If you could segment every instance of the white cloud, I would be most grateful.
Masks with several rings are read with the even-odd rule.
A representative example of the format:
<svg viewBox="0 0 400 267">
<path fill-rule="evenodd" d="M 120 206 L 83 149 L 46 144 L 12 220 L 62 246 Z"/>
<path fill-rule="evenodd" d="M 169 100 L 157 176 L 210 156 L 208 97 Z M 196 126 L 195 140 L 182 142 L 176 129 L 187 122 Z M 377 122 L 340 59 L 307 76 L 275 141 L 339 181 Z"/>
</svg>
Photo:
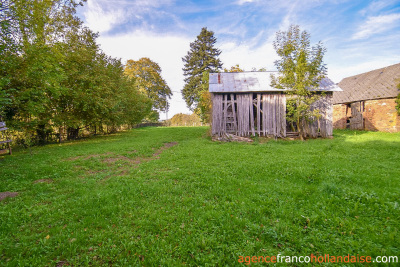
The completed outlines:
<svg viewBox="0 0 400 267">
<path fill-rule="evenodd" d="M 362 9 L 359 13 L 363 16 L 367 14 L 374 13 L 378 12 L 387 7 L 396 3 L 399 0 L 377 0 L 379 1 L 374 1 L 369 4 L 366 8 Z"/>
<path fill-rule="evenodd" d="M 375 16 L 370 16 L 364 24 L 360 26 L 358 30 L 352 37 L 353 41 L 354 40 L 364 39 L 369 37 L 372 35 L 387 31 L 397 26 L 399 26 L 395 23 L 400 20 L 400 13 L 394 13 L 394 14 Z"/>
<path fill-rule="evenodd" d="M 398 63 L 400 60 L 400 56 L 395 56 L 391 58 L 379 58 L 367 59 L 362 62 L 352 62 L 348 64 L 341 62 L 334 62 L 328 66 L 328 75 L 331 80 L 337 83 L 341 81 L 344 78 L 352 76 L 384 67 Z"/>
<path fill-rule="evenodd" d="M 84 13 L 86 24 L 89 28 L 95 32 L 106 32 L 113 28 L 116 25 L 120 24 L 124 22 L 125 13 L 123 9 L 115 9 L 106 11 L 103 9 L 103 5 L 99 2 L 89 1 L 87 5 L 86 11 Z"/>
<path fill-rule="evenodd" d="M 237 3 L 238 5 L 242 5 L 246 3 L 251 3 L 257 1 L 255 0 L 238 0 Z"/>
<path fill-rule="evenodd" d="M 124 64 L 129 59 L 137 60 L 143 57 L 147 57 L 159 64 L 162 70 L 162 75 L 173 92 L 173 96 L 170 102 L 171 107 L 168 116 L 170 118 L 177 113 L 191 113 L 187 108 L 180 92 L 184 85 L 182 68 L 183 64 L 181 58 L 185 56 L 190 47 L 188 46 L 192 40 L 179 36 L 164 36 L 148 32 L 138 31 L 115 36 L 100 36 L 98 40 L 102 49 L 105 53 L 114 57 L 121 58 Z M 160 118 L 164 119 L 165 115 Z"/>
<path fill-rule="evenodd" d="M 96 32 L 104 33 L 110 31 L 116 26 L 123 24 L 133 19 L 142 22 L 142 15 L 149 14 L 155 14 L 159 13 L 155 9 L 165 5 L 171 4 L 173 0 L 159 0 L 155 1 L 141 0 L 116 0 L 112 1 L 106 0 L 88 0 L 87 5 L 85 5 L 83 14 L 85 23 L 90 29 Z"/>
<path fill-rule="evenodd" d="M 275 70 L 274 61 L 278 58 L 272 45 L 272 38 L 270 37 L 260 46 L 255 48 L 249 45 L 254 42 L 250 41 L 245 43 L 238 44 L 231 42 L 223 43 L 219 48 L 222 52 L 220 57 L 222 62 L 224 63 L 224 68 L 228 69 L 232 66 L 239 64 L 242 69 L 249 71 L 253 68 L 259 69 L 262 68 L 267 68 L 267 70 Z"/>
</svg>

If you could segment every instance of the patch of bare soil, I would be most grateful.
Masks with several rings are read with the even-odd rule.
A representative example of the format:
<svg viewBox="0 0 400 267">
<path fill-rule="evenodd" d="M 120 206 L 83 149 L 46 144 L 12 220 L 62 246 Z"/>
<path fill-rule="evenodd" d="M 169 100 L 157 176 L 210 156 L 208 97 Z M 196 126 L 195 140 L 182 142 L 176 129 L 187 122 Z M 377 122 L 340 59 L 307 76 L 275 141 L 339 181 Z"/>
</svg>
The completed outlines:
<svg viewBox="0 0 400 267">
<path fill-rule="evenodd" d="M 72 157 L 65 160 L 68 161 L 74 161 L 80 159 L 89 160 L 87 159 L 102 157 L 100 156 L 105 156 L 113 154 L 112 152 L 108 152 L 106 153 L 100 154 L 96 154 L 85 156 L 80 156 Z"/>
<path fill-rule="evenodd" d="M 225 133 L 221 136 L 213 136 L 212 139 L 213 141 L 228 142 L 246 142 L 250 143 L 254 141 L 250 138 L 238 136 L 232 134 L 226 133 Z"/>
<path fill-rule="evenodd" d="M 149 157 L 141 157 L 131 158 L 121 155 L 116 155 L 112 152 L 108 152 L 103 154 L 98 154 L 86 156 L 73 157 L 66 160 L 70 161 L 74 161 L 80 159 L 88 160 L 88 159 L 111 155 L 113 156 L 103 158 L 102 162 L 110 166 L 115 166 L 116 162 L 120 161 L 121 163 L 113 175 L 109 175 L 105 177 L 99 181 L 104 181 L 110 179 L 108 178 L 114 177 L 123 176 L 129 173 L 129 169 L 133 168 L 137 168 L 139 164 L 150 161 L 155 160 L 160 158 L 160 154 L 164 151 L 178 144 L 177 142 L 172 142 L 168 143 L 165 143 L 162 147 L 158 149 Z M 106 171 L 107 170 L 99 170 L 101 171 L 93 170 L 86 171 L 86 175 L 92 175 Z M 138 153 L 134 150 L 128 154 Z M 81 168 L 81 166 L 74 168 Z M 80 176 L 84 179 L 85 177 Z"/>
<path fill-rule="evenodd" d="M 66 261 L 59 261 L 58 263 L 57 261 L 56 267 L 69 266 L 71 265 Z"/>
<path fill-rule="evenodd" d="M 14 197 L 18 196 L 19 193 L 17 192 L 0 192 L 0 201 L 1 201 L 9 197 L 11 198 Z"/>
<path fill-rule="evenodd" d="M 157 159 L 159 159 L 162 152 L 178 144 L 177 142 L 172 142 L 168 143 L 165 143 L 162 147 L 155 151 L 151 157 L 142 157 L 130 158 L 121 155 L 117 157 L 112 157 L 104 159 L 103 162 L 107 163 L 110 165 L 114 164 L 117 161 L 124 161 L 131 164 L 129 168 L 137 168 L 139 164 Z M 126 166 L 122 166 L 117 169 L 114 175 L 105 177 L 100 181 L 104 181 L 107 180 L 112 177 L 122 176 L 127 174 L 128 172 L 127 166 L 125 165 Z"/>
<path fill-rule="evenodd" d="M 171 142 L 169 143 L 165 143 L 164 146 L 157 150 L 153 155 L 153 157 L 158 158 L 159 158 L 159 156 L 163 151 L 172 147 L 178 144 L 177 142 Z"/>
<path fill-rule="evenodd" d="M 41 179 L 34 181 L 35 184 L 40 183 L 47 183 L 48 184 L 53 182 L 53 180 L 51 179 Z"/>
<path fill-rule="evenodd" d="M 116 157 L 112 157 L 106 158 L 103 160 L 103 162 L 108 163 L 113 163 L 119 160 L 124 161 L 137 165 L 141 163 L 146 162 L 157 159 L 159 159 L 159 155 L 165 150 L 170 148 L 178 144 L 177 142 L 172 142 L 168 143 L 165 143 L 162 147 L 155 151 L 151 157 L 143 157 L 129 158 L 125 156 L 120 155 Z"/>
</svg>

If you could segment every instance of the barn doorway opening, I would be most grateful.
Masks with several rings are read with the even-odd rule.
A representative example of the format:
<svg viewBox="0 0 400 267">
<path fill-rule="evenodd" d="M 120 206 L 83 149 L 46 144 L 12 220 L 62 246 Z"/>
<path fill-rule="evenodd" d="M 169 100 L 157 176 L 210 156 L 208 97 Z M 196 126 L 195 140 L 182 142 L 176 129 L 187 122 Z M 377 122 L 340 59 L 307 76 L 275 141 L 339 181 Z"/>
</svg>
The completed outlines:
<svg viewBox="0 0 400 267">
<path fill-rule="evenodd" d="M 348 115 L 349 115 L 347 121 L 347 128 L 354 130 L 364 130 L 364 124 L 363 113 L 365 109 L 365 105 L 364 101 L 360 101 L 358 102 L 354 102 L 347 105 Z"/>
</svg>

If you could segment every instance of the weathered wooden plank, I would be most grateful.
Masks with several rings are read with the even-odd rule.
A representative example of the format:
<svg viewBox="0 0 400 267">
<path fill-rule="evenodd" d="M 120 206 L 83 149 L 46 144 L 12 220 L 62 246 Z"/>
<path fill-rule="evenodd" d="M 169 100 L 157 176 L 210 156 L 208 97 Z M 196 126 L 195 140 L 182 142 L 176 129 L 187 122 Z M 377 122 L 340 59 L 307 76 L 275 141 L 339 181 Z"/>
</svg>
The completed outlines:
<svg viewBox="0 0 400 267">
<path fill-rule="evenodd" d="M 262 112 L 263 110 L 262 117 L 262 125 L 263 129 L 262 131 L 262 135 L 265 136 L 267 131 L 267 121 L 266 119 L 268 111 L 267 110 L 267 95 L 263 94 L 262 97 Z"/>
<path fill-rule="evenodd" d="M 260 108 L 261 96 L 260 94 L 257 94 L 257 112 L 256 110 L 257 114 L 257 133 L 259 136 L 261 132 L 260 125 L 261 125 L 260 122 L 260 118 L 261 112 Z"/>
<path fill-rule="evenodd" d="M 222 104 L 222 95 L 218 94 L 213 94 L 212 97 L 213 108 L 212 125 L 212 134 L 215 135 L 213 134 L 221 135 L 222 133 L 222 111 L 223 113 Z"/>
<path fill-rule="evenodd" d="M 272 118 L 272 127 L 273 135 L 276 136 L 277 136 L 277 111 L 276 113 L 277 105 L 277 95 L 275 94 L 271 96 L 271 99 L 273 103 L 272 108 L 271 106 L 273 115 Z"/>
<path fill-rule="evenodd" d="M 222 104 L 222 132 L 223 134 L 226 133 L 227 113 L 227 108 L 226 103 L 227 95 L 225 94 L 223 95 Z"/>
<path fill-rule="evenodd" d="M 237 94 L 236 98 L 237 102 L 237 123 L 238 127 L 237 131 L 237 135 L 240 136 L 242 135 L 242 96 L 241 94 Z"/>
<path fill-rule="evenodd" d="M 267 97 L 267 105 L 268 115 L 266 119 L 267 119 L 267 134 L 269 135 L 273 134 L 273 107 L 272 98 L 271 94 L 268 94 Z"/>
<path fill-rule="evenodd" d="M 251 115 L 251 111 L 250 107 L 252 107 L 252 94 L 247 94 L 246 97 L 246 125 L 247 133 L 246 133 L 249 137 L 251 134 L 251 118 L 250 113 Z"/>
<path fill-rule="evenodd" d="M 249 109 L 249 114 L 250 118 L 249 131 L 254 137 L 255 135 L 255 127 L 254 122 L 255 124 L 254 117 L 254 110 L 253 99 L 253 95 L 251 92 L 249 95 L 249 103 L 248 101 Z"/>
<path fill-rule="evenodd" d="M 234 99 L 235 95 L 233 94 L 231 94 L 231 101 L 232 109 L 233 117 L 234 125 L 233 123 L 234 131 L 235 135 L 237 135 L 237 121 L 236 114 L 235 101 Z"/>
</svg>

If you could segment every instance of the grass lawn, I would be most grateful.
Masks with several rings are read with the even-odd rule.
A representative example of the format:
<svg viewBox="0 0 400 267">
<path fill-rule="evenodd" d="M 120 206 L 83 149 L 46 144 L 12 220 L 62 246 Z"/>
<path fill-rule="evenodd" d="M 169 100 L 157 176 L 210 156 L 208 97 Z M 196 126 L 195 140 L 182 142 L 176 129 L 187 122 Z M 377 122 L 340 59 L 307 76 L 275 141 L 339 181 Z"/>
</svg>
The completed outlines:
<svg viewBox="0 0 400 267">
<path fill-rule="evenodd" d="M 12 156 L 3 156 L 0 160 L 0 192 L 18 192 L 19 196 L 4 199 L 0 204 L 0 265 L 19 266 L 91 265 L 138 266 L 230 266 L 239 265 L 240 256 L 307 255 L 331 255 L 400 256 L 400 134 L 371 132 L 335 131 L 333 139 L 298 141 L 257 141 L 253 144 L 212 142 L 206 135 L 207 127 L 188 128 L 171 127 L 167 128 L 144 128 L 118 134 L 67 143 L 33 148 L 31 156 L 27 150 L 16 151 Z M 288 264 L 284 266 L 298 266 L 301 264 Z"/>
</svg>

